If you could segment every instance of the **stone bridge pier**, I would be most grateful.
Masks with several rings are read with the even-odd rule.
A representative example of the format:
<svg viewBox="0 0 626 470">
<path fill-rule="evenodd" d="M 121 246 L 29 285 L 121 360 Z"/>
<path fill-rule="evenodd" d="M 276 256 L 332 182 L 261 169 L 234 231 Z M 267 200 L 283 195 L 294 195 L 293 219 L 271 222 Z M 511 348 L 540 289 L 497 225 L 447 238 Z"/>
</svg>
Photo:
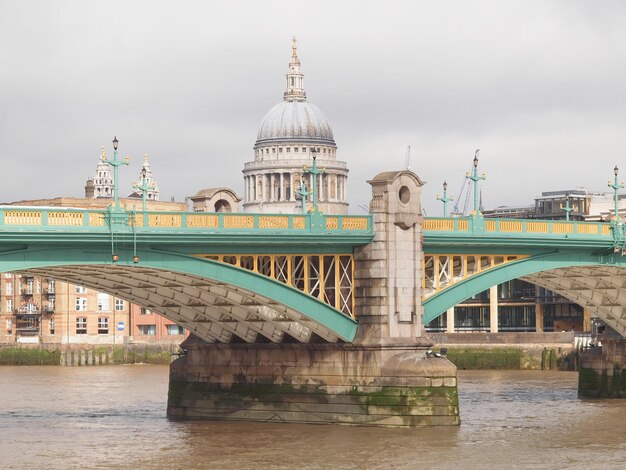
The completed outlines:
<svg viewBox="0 0 626 470">
<path fill-rule="evenodd" d="M 210 344 L 193 337 L 183 343 L 187 353 L 171 364 L 168 415 L 175 418 L 195 418 L 219 420 L 241 420 L 386 426 L 459 425 L 456 367 L 445 358 L 427 357 L 426 352 L 432 343 L 422 331 L 422 221 L 420 200 L 422 181 L 410 171 L 380 173 L 371 182 L 373 195 L 370 207 L 374 222 L 374 241 L 356 249 L 354 282 L 356 319 L 360 322 L 354 342 Z"/>
<path fill-rule="evenodd" d="M 582 397 L 619 398 L 626 398 L 626 338 L 616 339 L 602 340 L 602 347 L 592 348 L 582 353 L 580 360 L 578 394 Z"/>
</svg>

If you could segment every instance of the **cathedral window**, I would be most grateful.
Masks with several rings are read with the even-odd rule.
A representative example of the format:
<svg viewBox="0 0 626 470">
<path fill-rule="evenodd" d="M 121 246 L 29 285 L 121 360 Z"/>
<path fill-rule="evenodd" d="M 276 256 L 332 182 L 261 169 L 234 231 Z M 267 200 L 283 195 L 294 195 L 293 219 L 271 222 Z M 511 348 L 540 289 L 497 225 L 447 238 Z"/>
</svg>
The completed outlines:
<svg viewBox="0 0 626 470">
<path fill-rule="evenodd" d="M 299 150 L 298 147 L 295 147 L 294 150 L 295 153 L 298 153 Z"/>
<path fill-rule="evenodd" d="M 290 153 L 291 149 L 290 147 L 287 147 L 286 150 L 287 153 Z"/>
<path fill-rule="evenodd" d="M 279 149 L 279 153 L 283 153 L 283 149 L 281 146 Z"/>
<path fill-rule="evenodd" d="M 302 150 L 303 153 L 306 153 L 306 147 L 303 147 Z"/>
<path fill-rule="evenodd" d="M 276 149 L 274 148 L 272 148 L 272 153 L 276 153 Z"/>
<path fill-rule="evenodd" d="M 325 154 L 327 153 L 327 149 L 325 147 L 323 150 L 324 155 Z"/>
</svg>

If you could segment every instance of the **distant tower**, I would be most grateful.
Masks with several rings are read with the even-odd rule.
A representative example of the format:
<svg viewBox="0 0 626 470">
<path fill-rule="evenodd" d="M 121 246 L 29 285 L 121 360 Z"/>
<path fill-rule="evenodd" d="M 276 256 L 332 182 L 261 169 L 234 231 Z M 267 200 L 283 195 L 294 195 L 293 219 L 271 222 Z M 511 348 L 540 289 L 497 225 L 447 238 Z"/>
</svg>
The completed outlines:
<svg viewBox="0 0 626 470">
<path fill-rule="evenodd" d="M 292 53 L 286 76 L 286 89 L 283 96 L 283 101 L 272 108 L 262 120 L 254 148 L 255 160 L 245 163 L 244 170 L 245 191 L 243 206 L 246 212 L 298 213 L 302 206 L 297 193 L 302 181 L 311 195 L 313 178 L 302 167 L 311 167 L 314 154 L 317 159 L 317 167 L 324 170 L 317 178 L 317 196 L 319 209 L 326 214 L 346 214 L 348 207 L 346 200 L 346 185 L 348 170 L 345 162 L 337 160 L 336 153 L 337 148 L 330 124 L 322 111 L 307 100 L 303 82 L 304 76 L 301 72 L 295 37 L 293 38 Z"/>
<path fill-rule="evenodd" d="M 160 197 L 159 189 L 157 183 L 153 178 L 152 173 L 150 169 L 149 158 L 146 153 L 144 156 L 144 161 L 139 176 L 139 184 L 142 184 L 142 179 L 145 174 L 145 182 L 150 188 L 146 194 L 146 199 L 150 200 L 154 200 L 158 201 Z"/>
<path fill-rule="evenodd" d="M 100 161 L 98 163 L 96 170 L 96 175 L 88 180 L 85 189 L 85 198 L 97 198 L 102 197 L 109 198 L 113 196 L 113 179 L 109 164 L 102 161 L 106 156 L 105 149 L 103 145 Z"/>
</svg>

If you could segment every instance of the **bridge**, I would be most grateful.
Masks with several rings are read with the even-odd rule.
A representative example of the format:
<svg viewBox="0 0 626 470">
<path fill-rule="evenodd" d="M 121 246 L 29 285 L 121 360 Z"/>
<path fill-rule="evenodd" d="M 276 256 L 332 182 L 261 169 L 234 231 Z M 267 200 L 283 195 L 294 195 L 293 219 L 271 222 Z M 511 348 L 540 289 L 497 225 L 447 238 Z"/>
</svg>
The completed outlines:
<svg viewBox="0 0 626 470">
<path fill-rule="evenodd" d="M 307 342 L 320 338 L 329 342 L 354 340 L 357 327 L 353 293 L 354 247 L 369 243 L 373 238 L 371 216 L 327 216 L 314 212 L 304 215 L 281 215 L 94 210 L 5 206 L 0 208 L 0 270 L 50 277 L 102 291 L 158 312 L 208 342 L 255 341 L 281 342 L 286 339 Z"/>
<path fill-rule="evenodd" d="M 463 218 L 426 218 L 423 224 L 424 275 L 423 280 L 424 323 L 428 323 L 454 305 L 493 286 L 509 280 L 519 278 L 552 291 L 588 309 L 622 335 L 626 337 L 626 258 L 623 253 L 626 240 L 621 222 L 614 221 L 607 223 L 506 219 L 484 219 L 480 217 Z"/>
<path fill-rule="evenodd" d="M 49 277 L 103 291 L 158 312 L 194 333 L 184 345 L 187 354 L 171 364 L 168 414 L 173 417 L 408 426 L 459 423 L 455 367 L 445 359 L 429 360 L 426 351 L 431 344 L 422 334 L 422 325 L 466 298 L 509 279 L 522 278 L 555 291 L 591 309 L 619 332 L 624 332 L 623 256 L 625 243 L 621 224 L 517 220 L 484 220 L 480 215 L 467 218 L 422 218 L 420 197 L 423 181 L 408 170 L 378 174 L 373 181 L 369 216 L 324 215 L 314 209 L 302 215 L 128 211 L 116 204 L 106 209 L 0 206 L 0 271 L 12 271 Z"/>
</svg>

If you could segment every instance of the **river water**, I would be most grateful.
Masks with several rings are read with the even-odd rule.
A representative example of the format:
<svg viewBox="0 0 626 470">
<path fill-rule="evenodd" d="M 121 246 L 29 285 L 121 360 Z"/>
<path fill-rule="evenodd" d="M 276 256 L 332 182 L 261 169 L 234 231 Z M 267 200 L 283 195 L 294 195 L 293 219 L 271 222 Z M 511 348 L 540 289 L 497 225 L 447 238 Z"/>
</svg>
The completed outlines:
<svg viewBox="0 0 626 470">
<path fill-rule="evenodd" d="M 626 468 L 626 400 L 581 400 L 576 397 L 577 374 L 568 372 L 526 371 L 459 371 L 459 388 L 462 423 L 461 427 L 437 427 L 410 429 L 361 428 L 342 426 L 212 422 L 176 422 L 165 418 L 168 372 L 167 366 L 128 366 L 68 367 L 0 367 L 0 468 L 41 469 L 50 468 L 217 469 L 261 469 L 284 468 L 313 469 L 451 469 L 468 468 L 491 469 L 531 468 L 536 469 L 609 469 Z"/>
</svg>

